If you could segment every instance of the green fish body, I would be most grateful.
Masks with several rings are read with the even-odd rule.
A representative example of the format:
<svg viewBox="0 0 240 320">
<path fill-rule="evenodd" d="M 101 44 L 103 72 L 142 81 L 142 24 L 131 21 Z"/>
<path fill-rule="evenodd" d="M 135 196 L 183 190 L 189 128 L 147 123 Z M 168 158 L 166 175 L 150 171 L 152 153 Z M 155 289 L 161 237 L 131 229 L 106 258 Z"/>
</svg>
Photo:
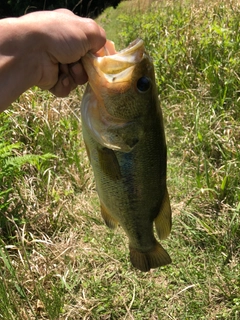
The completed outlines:
<svg viewBox="0 0 240 320">
<path fill-rule="evenodd" d="M 154 222 L 159 239 L 164 239 L 169 235 L 171 228 L 171 211 L 166 182 L 167 154 L 162 113 L 159 103 L 155 80 L 153 63 L 145 51 L 142 39 L 138 39 L 123 50 L 112 55 L 107 52 L 108 45 L 112 51 L 112 43 L 106 45 L 104 52 L 99 57 L 89 53 L 81 60 L 90 79 L 81 106 L 83 135 L 89 159 L 94 172 L 97 190 L 101 205 L 101 213 L 108 227 L 113 228 L 120 224 L 129 239 L 130 259 L 134 267 L 144 271 L 171 263 L 169 255 L 155 238 L 153 228 Z"/>
</svg>

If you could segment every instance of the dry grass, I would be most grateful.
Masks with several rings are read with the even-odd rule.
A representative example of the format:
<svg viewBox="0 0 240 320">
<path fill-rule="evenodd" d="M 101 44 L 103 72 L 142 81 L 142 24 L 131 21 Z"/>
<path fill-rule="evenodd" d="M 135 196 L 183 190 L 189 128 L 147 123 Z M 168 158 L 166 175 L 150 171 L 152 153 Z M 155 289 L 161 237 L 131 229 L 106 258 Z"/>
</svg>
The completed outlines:
<svg viewBox="0 0 240 320">
<path fill-rule="evenodd" d="M 99 204 L 92 173 L 81 136 L 80 105 L 83 88 L 79 89 L 68 98 L 58 99 L 47 93 L 34 88 L 25 93 L 1 118 L 0 142 L 14 143 L 21 141 L 22 147 L 13 150 L 9 158 L 31 154 L 43 155 L 49 153 L 58 157 L 24 164 L 12 181 L 13 189 L 10 193 L 6 207 L 0 197 L 0 213 L 6 220 L 1 227 L 0 258 L 0 320 L 45 319 L 77 320 L 84 319 L 132 319 L 137 320 L 178 319 L 239 320 L 240 295 L 239 260 L 239 175 L 240 153 L 239 99 L 235 93 L 238 83 L 238 69 L 227 62 L 236 59 L 234 49 L 222 50 L 228 41 L 216 47 L 211 32 L 213 24 L 234 32 L 237 25 L 238 1 L 227 4 L 217 1 L 192 3 L 191 11 L 182 5 L 186 2 L 164 1 L 146 1 L 143 5 L 150 4 L 155 8 L 130 19 L 124 8 L 125 2 L 115 11 L 108 11 L 101 24 L 108 24 L 116 36 L 118 28 L 116 17 L 121 14 L 120 20 L 124 27 L 117 41 L 123 44 L 139 33 L 154 58 L 165 119 L 169 152 L 168 169 L 168 180 L 174 219 L 172 234 L 164 244 L 174 260 L 172 265 L 146 273 L 134 269 L 129 262 L 127 238 L 120 228 L 113 232 L 105 227 L 99 213 Z M 231 82 L 230 92 L 222 105 L 219 97 L 222 87 L 213 87 L 219 79 L 206 71 L 220 62 L 224 63 L 225 79 Z M 196 54 L 200 38 L 202 42 L 202 57 L 206 67 L 200 70 Z M 221 54 L 210 59 L 207 48 Z M 182 45 L 181 39 L 187 39 L 186 51 Z M 161 10 L 157 12 L 157 5 L 161 5 Z M 7 182 L 4 176 L 0 183 Z M 143 6 L 138 0 L 136 6 Z"/>
</svg>

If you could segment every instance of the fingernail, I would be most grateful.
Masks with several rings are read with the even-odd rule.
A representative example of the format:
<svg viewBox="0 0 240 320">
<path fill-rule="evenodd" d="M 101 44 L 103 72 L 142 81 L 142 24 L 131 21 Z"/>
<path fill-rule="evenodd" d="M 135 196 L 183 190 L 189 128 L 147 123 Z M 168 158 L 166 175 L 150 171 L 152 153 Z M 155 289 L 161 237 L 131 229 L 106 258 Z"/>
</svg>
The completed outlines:
<svg viewBox="0 0 240 320">
<path fill-rule="evenodd" d="M 64 87 L 68 87 L 70 83 L 69 78 L 70 77 L 66 76 L 62 79 L 62 83 Z"/>
<path fill-rule="evenodd" d="M 74 64 L 71 68 L 72 72 L 76 75 L 80 75 L 82 72 L 82 65 L 81 67 L 80 63 L 78 63 Z"/>
</svg>

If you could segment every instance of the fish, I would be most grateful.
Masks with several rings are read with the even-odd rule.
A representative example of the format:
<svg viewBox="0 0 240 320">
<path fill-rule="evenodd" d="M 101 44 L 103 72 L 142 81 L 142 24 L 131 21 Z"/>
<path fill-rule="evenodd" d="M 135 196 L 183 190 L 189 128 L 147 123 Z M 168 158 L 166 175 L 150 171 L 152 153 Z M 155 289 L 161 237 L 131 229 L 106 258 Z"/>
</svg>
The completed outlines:
<svg viewBox="0 0 240 320">
<path fill-rule="evenodd" d="M 158 96 L 153 61 L 146 51 L 143 40 L 138 38 L 121 51 L 116 51 L 113 41 L 107 40 L 105 47 L 95 54 L 88 52 L 81 60 L 88 77 L 88 83 L 81 102 L 81 111 L 82 131 L 88 157 L 94 173 L 96 188 L 99 197 L 101 214 L 107 226 L 112 229 L 120 225 L 128 237 L 131 263 L 137 269 L 143 272 L 147 272 L 151 269 L 160 267 L 171 263 L 171 259 L 168 253 L 156 239 L 155 234 L 156 232 L 160 240 L 166 239 L 170 233 L 172 224 L 171 209 L 167 185 L 167 151 L 162 112 Z"/>
</svg>

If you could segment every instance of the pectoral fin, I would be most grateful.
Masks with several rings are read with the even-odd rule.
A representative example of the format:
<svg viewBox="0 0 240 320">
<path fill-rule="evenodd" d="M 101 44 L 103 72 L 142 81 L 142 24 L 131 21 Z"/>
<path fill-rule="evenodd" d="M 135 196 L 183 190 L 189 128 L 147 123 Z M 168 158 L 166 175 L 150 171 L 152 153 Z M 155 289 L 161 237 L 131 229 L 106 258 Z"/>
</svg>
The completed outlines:
<svg viewBox="0 0 240 320">
<path fill-rule="evenodd" d="M 101 167 L 101 169 L 103 172 L 105 174 L 112 180 L 116 181 L 120 179 L 121 177 L 121 173 L 119 163 L 114 151 L 110 149 L 106 148 L 99 148 L 98 151 L 99 162 Z"/>
<path fill-rule="evenodd" d="M 166 190 L 165 193 L 160 210 L 158 215 L 155 220 L 155 225 L 156 229 L 159 239 L 166 239 L 170 233 L 172 224 L 171 214 L 171 210 L 168 192 L 166 188 Z"/>
<path fill-rule="evenodd" d="M 155 246 L 150 250 L 146 252 L 142 252 L 130 246 L 130 260 L 134 267 L 144 272 L 148 271 L 152 268 L 156 268 L 162 266 L 164 266 L 171 263 L 171 259 L 170 257 L 164 248 L 157 242 L 156 242 Z"/>
<path fill-rule="evenodd" d="M 105 206 L 101 203 L 101 214 L 107 226 L 111 229 L 115 229 L 118 225 L 117 219 L 116 221 L 108 212 Z"/>
</svg>

